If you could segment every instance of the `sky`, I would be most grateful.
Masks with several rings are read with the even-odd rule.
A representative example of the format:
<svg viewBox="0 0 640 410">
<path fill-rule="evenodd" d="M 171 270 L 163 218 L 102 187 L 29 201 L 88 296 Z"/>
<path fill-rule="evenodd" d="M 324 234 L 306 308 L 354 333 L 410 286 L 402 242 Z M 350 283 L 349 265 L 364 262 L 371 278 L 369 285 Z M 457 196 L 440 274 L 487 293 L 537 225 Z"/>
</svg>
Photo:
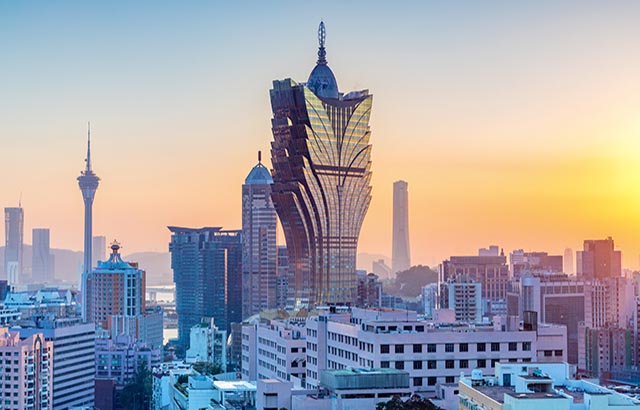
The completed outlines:
<svg viewBox="0 0 640 410">
<path fill-rule="evenodd" d="M 81 250 L 83 242 L 83 205 L 76 179 L 84 165 L 87 121 L 91 121 L 93 167 L 101 181 L 94 204 L 94 232 L 122 242 L 123 252 L 167 251 L 170 235 L 166 225 L 218 226 L 237 230 L 241 225 L 241 185 L 261 150 L 268 166 L 271 139 L 269 90 L 274 79 L 306 80 L 316 61 L 318 22 L 325 20 L 327 57 L 342 92 L 367 88 L 374 96 L 371 123 L 373 199 L 360 235 L 359 251 L 391 256 L 392 183 L 401 179 L 409 183 L 411 262 L 434 265 L 451 255 L 475 254 L 478 248 L 496 244 L 508 251 L 519 248 L 562 254 L 565 248 L 580 249 L 583 240 L 612 236 L 623 253 L 623 266 L 638 269 L 640 246 L 640 3 L 632 1 L 593 2 L 587 1 L 325 2 L 163 2 L 108 2 L 60 1 L 56 2 L 0 2 L 0 206 L 16 206 L 21 196 L 25 215 L 25 243 L 31 243 L 31 228 L 50 227 L 52 247 Z"/>
</svg>

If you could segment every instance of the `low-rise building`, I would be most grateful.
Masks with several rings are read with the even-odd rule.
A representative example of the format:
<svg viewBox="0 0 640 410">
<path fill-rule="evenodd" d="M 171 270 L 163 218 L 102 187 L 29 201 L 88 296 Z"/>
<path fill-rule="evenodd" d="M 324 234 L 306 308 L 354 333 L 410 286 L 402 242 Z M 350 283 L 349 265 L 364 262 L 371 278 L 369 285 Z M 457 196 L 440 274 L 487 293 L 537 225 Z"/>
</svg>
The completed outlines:
<svg viewBox="0 0 640 410">
<path fill-rule="evenodd" d="M 190 363 L 203 362 L 221 366 L 225 369 L 227 361 L 226 347 L 227 341 L 227 332 L 218 328 L 214 323 L 214 319 L 210 318 L 207 322 L 203 322 L 196 326 L 192 327 L 190 335 L 190 346 L 186 353 L 186 362 Z"/>
</svg>

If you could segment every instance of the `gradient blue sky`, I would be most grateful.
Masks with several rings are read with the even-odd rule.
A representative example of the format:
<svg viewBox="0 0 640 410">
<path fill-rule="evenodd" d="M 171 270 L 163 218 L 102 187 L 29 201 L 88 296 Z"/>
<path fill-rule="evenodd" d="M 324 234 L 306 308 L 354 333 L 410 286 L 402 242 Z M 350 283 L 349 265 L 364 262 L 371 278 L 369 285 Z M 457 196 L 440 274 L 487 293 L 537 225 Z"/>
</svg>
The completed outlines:
<svg viewBox="0 0 640 410">
<path fill-rule="evenodd" d="M 166 250 L 169 237 L 166 225 L 219 225 L 240 228 L 240 186 L 261 148 L 267 154 L 271 136 L 268 92 L 272 80 L 288 77 L 304 82 L 316 61 L 316 27 L 322 18 L 327 25 L 327 57 L 342 91 L 367 88 L 374 94 L 372 125 L 374 198 L 361 235 L 360 251 L 390 254 L 392 181 L 403 178 L 409 182 L 412 261 L 432 264 L 451 254 L 469 254 L 488 244 L 560 253 L 567 246 L 577 249 L 583 239 L 613 236 L 625 254 L 625 265 L 637 267 L 640 250 L 640 183 L 640 23 L 640 3 L 631 1 L 431 2 L 81 2 L 0 2 L 0 175 L 0 205 L 14 207 L 22 191 L 27 244 L 31 242 L 31 227 L 51 227 L 53 247 L 82 248 L 82 203 L 75 179 L 83 165 L 87 120 L 92 122 L 95 170 L 102 179 L 95 203 L 95 232 L 122 241 L 126 253 L 143 250 Z"/>
</svg>

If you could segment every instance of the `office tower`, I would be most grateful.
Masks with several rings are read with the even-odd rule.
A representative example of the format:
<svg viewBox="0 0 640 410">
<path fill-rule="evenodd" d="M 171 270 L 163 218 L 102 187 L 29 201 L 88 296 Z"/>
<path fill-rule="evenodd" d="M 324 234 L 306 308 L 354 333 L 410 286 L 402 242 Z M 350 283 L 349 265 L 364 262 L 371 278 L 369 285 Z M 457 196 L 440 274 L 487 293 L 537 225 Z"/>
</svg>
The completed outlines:
<svg viewBox="0 0 640 410">
<path fill-rule="evenodd" d="M 498 246 L 494 245 L 491 245 L 487 248 L 480 248 L 478 251 L 478 256 L 499 256 L 500 254 L 500 250 Z"/>
<path fill-rule="evenodd" d="M 32 230 L 32 282 L 39 283 L 49 283 L 53 281 L 54 267 L 54 260 L 50 250 L 50 229 L 39 229 L 37 228 Z"/>
<path fill-rule="evenodd" d="M 112 253 L 107 261 L 101 262 L 87 276 L 86 283 L 87 287 L 86 294 L 87 299 L 82 306 L 86 306 L 87 321 L 95 323 L 97 328 L 110 331 L 115 324 L 122 320 L 128 319 L 132 323 L 145 312 L 145 271 L 138 268 L 136 263 L 124 262 L 119 253 L 120 245 L 114 241 L 111 246 Z M 137 333 L 132 336 L 137 337 Z"/>
<path fill-rule="evenodd" d="M 409 269 L 411 265 L 410 260 L 409 230 L 408 219 L 408 183 L 404 181 L 396 181 L 393 185 L 393 226 L 392 249 L 392 272 L 395 273 Z"/>
<path fill-rule="evenodd" d="M 93 236 L 92 257 L 92 268 L 96 266 L 98 261 L 102 261 L 106 260 L 106 254 L 107 244 L 105 236 Z"/>
<path fill-rule="evenodd" d="M 87 155 L 85 161 L 86 165 L 85 169 L 77 179 L 82 193 L 85 208 L 84 219 L 84 260 L 81 289 L 82 293 L 82 314 L 83 320 L 87 321 L 87 306 L 89 302 L 87 299 L 87 277 L 92 268 L 92 207 L 96 191 L 98 187 L 100 179 L 93 171 L 91 165 L 90 142 L 90 127 L 88 131 L 87 148 Z"/>
<path fill-rule="evenodd" d="M 603 279 L 611 277 L 620 277 L 622 273 L 621 264 L 621 252 L 614 249 L 614 240 L 609 236 L 606 240 L 585 240 L 582 251 L 577 251 L 577 277 L 587 280 L 598 279 Z"/>
<path fill-rule="evenodd" d="M 481 284 L 472 280 L 466 275 L 459 275 L 449 279 L 441 284 L 440 289 L 440 308 L 445 309 L 452 309 L 455 314 L 455 321 L 459 322 L 474 323 L 482 322 L 482 309 Z"/>
<path fill-rule="evenodd" d="M 392 268 L 387 265 L 383 259 L 381 259 L 372 262 L 372 272 L 376 275 L 384 280 L 393 279 Z"/>
<path fill-rule="evenodd" d="M 277 308 L 276 291 L 277 250 L 276 245 L 276 213 L 271 196 L 271 185 L 273 181 L 268 169 L 261 162 L 261 153 L 258 151 L 258 164 L 253 167 L 247 177 L 242 187 L 242 249 L 243 293 L 242 297 L 243 309 L 243 319 L 267 309 L 273 309 Z"/>
<path fill-rule="evenodd" d="M 218 227 L 190 228 L 170 226 L 168 228 L 172 233 L 169 249 L 171 253 L 171 264 L 176 291 L 176 312 L 178 316 L 178 342 L 185 347 L 189 345 L 191 327 L 200 323 L 203 317 L 213 317 L 220 329 L 229 332 L 231 323 L 240 323 L 242 319 L 242 250 L 241 230 L 224 230 Z"/>
<path fill-rule="evenodd" d="M 356 288 L 356 258 L 359 233 L 371 199 L 371 152 L 369 122 L 373 96 L 367 90 L 339 93 L 336 78 L 327 64 L 325 47 L 325 27 L 320 23 L 318 61 L 305 85 L 289 79 L 274 81 L 270 94 L 273 113 L 272 130 L 274 138 L 271 148 L 273 171 L 272 197 L 284 231 L 291 269 L 294 269 L 296 296 L 296 305 L 347 304 L 354 302 Z"/>
<path fill-rule="evenodd" d="M 568 274 L 573 275 L 575 271 L 574 264 L 573 250 L 570 248 L 566 248 L 564 252 L 564 264 L 563 268 L 564 272 Z"/>
<path fill-rule="evenodd" d="M 84 406 L 91 408 L 94 404 L 95 362 L 95 326 L 91 323 L 83 323 L 79 317 L 57 317 L 53 315 L 43 315 L 39 314 L 21 322 L 20 337 L 23 338 L 41 333 L 45 341 L 53 343 L 53 378 L 55 382 L 52 387 L 53 410 L 66 410 L 70 408 L 80 408 Z"/>
<path fill-rule="evenodd" d="M 521 249 L 510 252 L 510 271 L 512 277 L 518 277 L 526 273 L 536 275 L 552 273 L 563 273 L 563 257 L 559 255 L 550 255 L 546 252 L 526 252 Z"/>
<path fill-rule="evenodd" d="M 18 284 L 22 280 L 23 266 L 23 241 L 24 219 L 23 209 L 20 207 L 15 207 L 5 208 L 5 277 L 11 286 Z"/>
<path fill-rule="evenodd" d="M 496 315 L 506 314 L 507 290 L 507 286 L 509 282 L 509 268 L 506 262 L 506 257 L 502 255 L 500 256 L 451 256 L 449 260 L 444 261 L 440 266 L 440 281 L 446 281 L 459 275 L 466 275 L 472 280 L 481 284 L 482 292 L 482 298 L 491 305 L 487 312 Z"/>
<path fill-rule="evenodd" d="M 2 400 L 0 407 L 4 410 L 48 410 L 52 408 L 53 369 L 54 363 L 52 355 L 53 342 L 45 341 L 41 333 L 34 334 L 21 340 L 19 331 L 11 331 L 6 327 L 0 329 L 0 356 L 5 358 L 2 368 L 3 374 L 3 382 L 0 386 L 0 392 Z"/>
</svg>

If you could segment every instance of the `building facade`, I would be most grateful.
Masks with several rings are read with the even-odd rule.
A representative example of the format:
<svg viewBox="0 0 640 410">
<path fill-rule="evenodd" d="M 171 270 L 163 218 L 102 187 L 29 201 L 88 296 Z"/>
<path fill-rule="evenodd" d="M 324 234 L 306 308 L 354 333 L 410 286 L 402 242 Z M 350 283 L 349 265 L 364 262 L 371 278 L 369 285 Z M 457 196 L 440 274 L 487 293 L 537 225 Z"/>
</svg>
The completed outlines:
<svg viewBox="0 0 640 410">
<path fill-rule="evenodd" d="M 411 265 L 410 258 L 409 226 L 408 221 L 408 183 L 404 181 L 396 181 L 393 185 L 393 216 L 392 251 L 392 272 L 395 273 L 409 269 Z"/>
<path fill-rule="evenodd" d="M 169 249 L 171 253 L 171 263 L 176 291 L 176 311 L 178 315 L 178 342 L 185 347 L 189 345 L 191 328 L 200 323 L 203 317 L 213 317 L 221 330 L 231 331 L 231 323 L 242 323 L 242 236 L 240 230 L 222 230 L 222 228 L 187 228 L 170 226 L 169 229 L 172 233 Z"/>
<path fill-rule="evenodd" d="M 54 277 L 54 258 L 50 248 L 50 229 L 37 228 L 32 230 L 32 282 L 39 283 L 49 283 L 53 281 Z"/>
<path fill-rule="evenodd" d="M 578 278 L 586 280 L 603 279 L 614 277 L 619 277 L 622 275 L 621 258 L 621 251 L 615 250 L 613 238 L 609 237 L 602 240 L 585 240 L 582 251 L 577 251 L 577 274 Z"/>
<path fill-rule="evenodd" d="M 356 261 L 358 236 L 371 199 L 371 153 L 369 121 L 373 97 L 365 90 L 344 94 L 339 92 L 337 82 L 326 60 L 324 23 L 321 23 L 319 34 L 320 45 L 317 64 L 305 85 L 289 79 L 274 81 L 270 96 L 273 113 L 272 130 L 274 139 L 271 146 L 273 173 L 272 197 L 282 225 L 287 245 L 290 269 L 294 270 L 295 283 L 290 283 L 296 290 L 296 305 L 346 304 L 354 302 L 356 289 Z"/>
<path fill-rule="evenodd" d="M 455 321 L 459 322 L 474 323 L 482 322 L 482 291 L 480 283 L 472 281 L 465 275 L 459 275 L 442 283 L 440 287 L 440 303 L 439 307 L 443 309 L 453 309 L 455 316 Z"/>
<path fill-rule="evenodd" d="M 243 309 L 243 319 L 268 309 L 274 309 L 278 306 L 277 295 L 277 285 L 276 211 L 271 198 L 271 185 L 273 181 L 268 170 L 261 162 L 261 155 L 259 152 L 259 162 L 251 170 L 242 187 L 242 249 L 243 293 L 242 297 Z"/>
<path fill-rule="evenodd" d="M 93 236 L 92 251 L 92 267 L 97 266 L 97 262 L 106 260 L 107 241 L 105 236 Z"/>
<path fill-rule="evenodd" d="M 20 207 L 13 207 L 5 208 L 5 265 L 4 267 L 5 277 L 11 286 L 18 284 L 22 278 L 24 266 L 23 265 L 24 220 L 24 210 Z"/>
<path fill-rule="evenodd" d="M 186 362 L 191 363 L 206 362 L 214 365 L 218 365 L 222 367 L 223 371 L 226 370 L 227 358 L 227 352 L 226 348 L 227 342 L 227 332 L 219 329 L 215 324 L 213 319 L 209 319 L 191 328 L 189 348 L 186 353 Z"/>
</svg>

